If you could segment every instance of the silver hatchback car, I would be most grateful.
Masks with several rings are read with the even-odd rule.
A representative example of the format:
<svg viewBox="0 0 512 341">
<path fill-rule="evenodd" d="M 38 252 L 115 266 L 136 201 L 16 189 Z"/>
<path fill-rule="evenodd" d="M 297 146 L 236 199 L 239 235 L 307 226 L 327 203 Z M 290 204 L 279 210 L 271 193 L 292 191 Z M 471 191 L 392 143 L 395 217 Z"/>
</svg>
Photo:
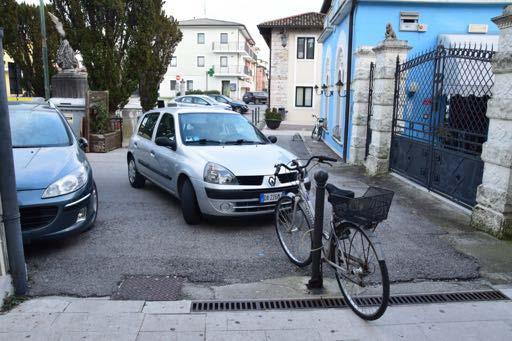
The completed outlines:
<svg viewBox="0 0 512 341">
<path fill-rule="evenodd" d="M 276 180 L 273 176 L 275 163 L 288 163 L 298 157 L 275 144 L 277 137 L 266 137 L 254 126 L 243 117 L 233 111 L 213 110 L 193 108 L 167 107 L 148 112 L 141 117 L 129 145 L 127 156 L 129 182 L 135 188 L 142 187 L 147 179 L 180 199 L 184 218 L 188 224 L 196 224 L 200 222 L 202 215 L 221 216 L 240 216 L 272 213 L 277 201 L 283 193 L 298 190 L 297 173 L 281 173 Z"/>
</svg>

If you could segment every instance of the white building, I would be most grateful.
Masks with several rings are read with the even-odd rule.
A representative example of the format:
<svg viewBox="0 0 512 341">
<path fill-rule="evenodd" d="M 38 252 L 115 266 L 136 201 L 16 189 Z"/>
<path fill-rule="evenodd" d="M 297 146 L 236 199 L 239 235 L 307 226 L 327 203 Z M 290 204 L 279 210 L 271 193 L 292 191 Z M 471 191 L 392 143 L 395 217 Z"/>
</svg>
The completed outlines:
<svg viewBox="0 0 512 341">
<path fill-rule="evenodd" d="M 320 97 L 315 90 L 315 85 L 321 87 L 322 46 L 317 40 L 321 33 L 323 28 L 324 15 L 319 13 L 305 13 L 299 15 L 273 20 L 259 24 L 258 28 L 270 49 L 270 64 L 269 85 L 270 89 L 269 98 L 271 107 L 284 108 L 288 111 L 286 118 L 289 123 L 310 124 L 314 122 L 312 114 L 318 115 L 320 111 Z"/>
<path fill-rule="evenodd" d="M 244 92 L 255 90 L 256 68 L 257 57 L 255 52 L 254 41 L 247 29 L 243 24 L 232 22 L 204 18 L 181 21 L 179 27 L 183 34 L 183 38 L 177 47 L 167 72 L 160 86 L 159 94 L 161 99 L 169 99 L 176 96 L 179 91 L 183 95 L 186 90 L 216 90 L 235 99 L 242 99 Z M 208 71 L 212 68 L 214 72 L 213 76 L 209 76 Z"/>
</svg>

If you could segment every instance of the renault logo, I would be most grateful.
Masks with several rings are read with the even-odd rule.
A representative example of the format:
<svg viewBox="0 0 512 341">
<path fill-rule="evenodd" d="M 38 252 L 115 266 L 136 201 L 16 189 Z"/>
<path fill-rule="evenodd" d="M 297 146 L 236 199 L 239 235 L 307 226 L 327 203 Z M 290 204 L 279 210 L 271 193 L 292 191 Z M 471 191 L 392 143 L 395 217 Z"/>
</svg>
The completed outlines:
<svg viewBox="0 0 512 341">
<path fill-rule="evenodd" d="M 276 184 L 276 178 L 274 176 L 270 176 L 272 177 L 269 177 L 268 182 L 268 184 L 272 187 L 274 187 Z"/>
</svg>

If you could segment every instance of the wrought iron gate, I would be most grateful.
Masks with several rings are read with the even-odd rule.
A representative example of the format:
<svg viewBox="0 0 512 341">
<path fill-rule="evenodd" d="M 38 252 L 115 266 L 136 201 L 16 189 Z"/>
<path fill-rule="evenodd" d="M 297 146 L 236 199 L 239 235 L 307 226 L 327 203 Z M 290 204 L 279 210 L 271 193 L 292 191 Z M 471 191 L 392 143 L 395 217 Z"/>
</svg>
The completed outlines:
<svg viewBox="0 0 512 341">
<path fill-rule="evenodd" d="M 372 134 L 371 125 L 371 119 L 373 111 L 372 109 L 373 107 L 373 95 L 374 73 L 375 65 L 373 62 L 370 64 L 369 83 L 368 98 L 367 127 L 366 142 L 365 157 L 365 161 L 369 154 L 369 150 L 371 142 Z"/>
<path fill-rule="evenodd" d="M 494 54 L 493 50 L 471 47 L 439 47 L 407 61 L 402 64 L 397 60 L 392 137 L 390 161 L 390 169 L 456 202 L 468 207 L 475 206 L 477 186 L 482 183 L 483 163 L 480 157 L 483 143 L 487 140 L 488 120 L 486 116 L 487 106 L 494 80 L 490 62 Z"/>
</svg>

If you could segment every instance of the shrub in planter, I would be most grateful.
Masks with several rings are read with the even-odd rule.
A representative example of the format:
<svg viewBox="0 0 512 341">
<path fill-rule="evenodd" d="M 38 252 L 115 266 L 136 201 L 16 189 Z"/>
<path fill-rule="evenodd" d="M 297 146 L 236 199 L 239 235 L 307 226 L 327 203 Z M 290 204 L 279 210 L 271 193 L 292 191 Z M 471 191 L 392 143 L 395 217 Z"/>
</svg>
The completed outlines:
<svg viewBox="0 0 512 341">
<path fill-rule="evenodd" d="M 90 114 L 90 128 L 91 132 L 89 138 L 89 151 L 93 152 L 104 153 L 121 147 L 122 143 L 122 139 L 121 130 L 115 130 L 111 129 L 110 119 L 111 119 L 110 115 L 106 108 L 102 106 L 92 106 Z"/>
<path fill-rule="evenodd" d="M 265 112 L 265 120 L 266 124 L 269 129 L 275 129 L 279 128 L 280 125 L 282 120 L 282 116 L 278 111 L 276 108 L 267 108 Z"/>
</svg>

